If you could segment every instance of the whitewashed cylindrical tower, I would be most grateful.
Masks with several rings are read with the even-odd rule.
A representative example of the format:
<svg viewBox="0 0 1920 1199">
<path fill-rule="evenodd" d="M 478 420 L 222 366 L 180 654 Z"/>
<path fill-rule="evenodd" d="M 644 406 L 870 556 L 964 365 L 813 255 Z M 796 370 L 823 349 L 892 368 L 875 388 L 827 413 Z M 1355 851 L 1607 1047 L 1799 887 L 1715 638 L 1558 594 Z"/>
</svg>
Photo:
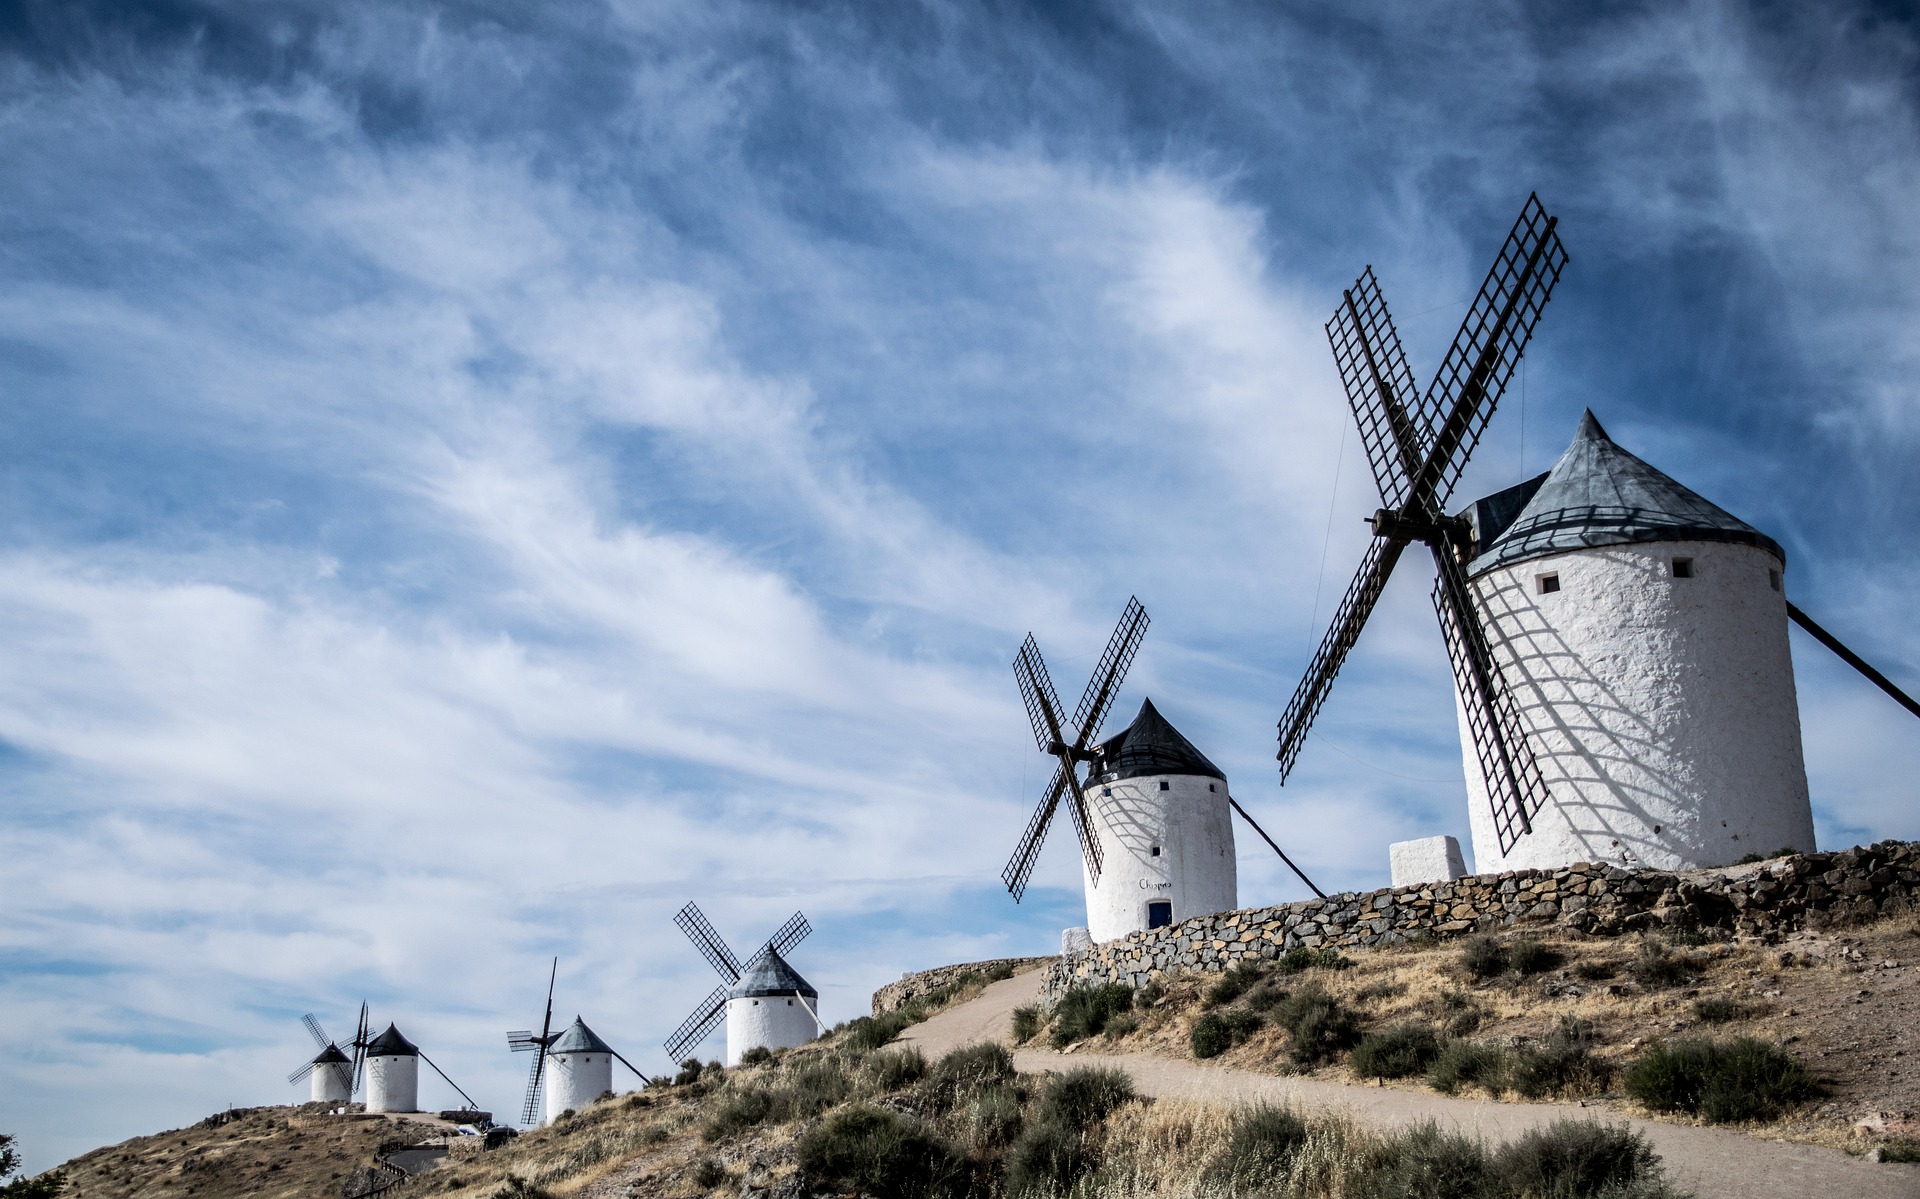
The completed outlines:
<svg viewBox="0 0 1920 1199">
<path fill-rule="evenodd" d="M 563 1112 L 582 1110 L 612 1089 L 612 1070 L 613 1050 L 576 1016 L 575 1021 L 547 1051 L 545 1091 L 545 1119 L 550 1124 Z"/>
<path fill-rule="evenodd" d="M 366 1112 L 418 1112 L 418 1070 L 419 1050 L 390 1023 L 389 1028 L 367 1045 L 366 1067 Z"/>
<path fill-rule="evenodd" d="M 329 1044 L 312 1060 L 310 1074 L 310 1102 L 346 1103 L 351 1099 L 353 1062 L 335 1045 Z"/>
<path fill-rule="evenodd" d="M 1668 869 L 1719 867 L 1750 853 L 1815 847 L 1787 630 L 1783 551 L 1774 541 L 1615 445 L 1588 411 L 1571 446 L 1546 475 L 1477 503 L 1471 511 L 1479 551 L 1467 566 L 1496 660 L 1514 696 L 1551 798 L 1531 831 L 1502 851 L 1465 720 L 1459 709 L 1477 872 L 1556 867 L 1579 860 Z"/>
<path fill-rule="evenodd" d="M 1225 775 L 1162 717 L 1148 699 L 1128 729 L 1098 746 L 1083 792 L 1103 859 L 1097 883 L 1082 861 L 1090 936 L 1094 942 L 1110 941 L 1136 931 L 1237 907 L 1237 863 Z"/>
<path fill-rule="evenodd" d="M 819 1027 L 815 1017 L 818 1003 L 818 992 L 770 947 L 765 949 L 728 993 L 726 1008 L 727 1047 L 725 1065 L 736 1066 L 744 1053 L 752 1048 L 784 1049 L 804 1044 L 814 1039 Z"/>
</svg>

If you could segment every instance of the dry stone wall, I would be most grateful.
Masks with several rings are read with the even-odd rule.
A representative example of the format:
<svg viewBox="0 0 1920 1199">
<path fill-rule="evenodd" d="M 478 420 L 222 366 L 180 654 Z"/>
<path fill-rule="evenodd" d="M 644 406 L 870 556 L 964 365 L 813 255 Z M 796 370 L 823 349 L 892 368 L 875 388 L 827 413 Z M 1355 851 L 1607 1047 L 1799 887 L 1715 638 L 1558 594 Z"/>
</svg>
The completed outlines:
<svg viewBox="0 0 1920 1199">
<path fill-rule="evenodd" d="M 1223 970 L 1246 958 L 1272 958 L 1294 947 L 1376 947 L 1530 924 L 1555 926 L 1590 935 L 1613 936 L 1657 929 L 1680 930 L 1717 929 L 1735 935 L 1765 937 L 1920 909 L 1920 843 L 1891 841 L 1835 853 L 1796 855 L 1743 866 L 1687 872 L 1633 871 L 1598 863 L 1488 875 L 1197 917 L 1064 955 L 1047 968 L 1042 993 L 1049 1004 L 1070 987 L 1115 982 L 1138 987 L 1160 972 Z"/>
<path fill-rule="evenodd" d="M 901 979 L 878 990 L 872 995 L 872 1014 L 877 1016 L 896 1009 L 914 999 L 925 996 L 970 974 L 984 974 L 1004 965 L 1017 973 L 1040 963 L 1053 961 L 1053 957 L 1022 957 L 949 965 L 904 975 Z"/>
</svg>

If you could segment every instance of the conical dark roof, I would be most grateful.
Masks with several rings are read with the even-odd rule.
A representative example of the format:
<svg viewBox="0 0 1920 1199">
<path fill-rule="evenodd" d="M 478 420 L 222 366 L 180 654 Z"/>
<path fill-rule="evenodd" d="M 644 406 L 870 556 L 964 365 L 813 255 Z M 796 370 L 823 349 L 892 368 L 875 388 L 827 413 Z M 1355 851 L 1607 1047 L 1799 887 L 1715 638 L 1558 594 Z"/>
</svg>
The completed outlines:
<svg viewBox="0 0 1920 1199">
<path fill-rule="evenodd" d="M 1149 700 L 1144 701 L 1134 721 L 1126 730 L 1096 747 L 1087 785 L 1104 784 L 1135 777 L 1159 775 L 1194 775 L 1225 781 L 1223 772 L 1208 759 L 1160 715 Z"/>
<path fill-rule="evenodd" d="M 330 1043 L 312 1060 L 312 1064 L 317 1065 L 337 1063 L 349 1063 L 350 1059 L 335 1045 Z"/>
<path fill-rule="evenodd" d="M 420 1050 L 400 1033 L 395 1025 L 390 1023 L 389 1027 L 370 1042 L 367 1047 L 367 1056 L 418 1056 Z"/>
<path fill-rule="evenodd" d="M 584 1052 L 611 1053 L 612 1049 L 587 1026 L 577 1014 L 575 1020 L 550 1048 L 548 1053 L 580 1053 Z"/>
<path fill-rule="evenodd" d="M 799 995 L 817 1000 L 818 992 L 777 953 L 770 947 L 766 947 L 760 955 L 751 961 L 745 973 L 728 991 L 728 999 L 756 997 Z"/>
<path fill-rule="evenodd" d="M 1473 509 L 1481 551 L 1468 565 L 1470 575 L 1565 551 L 1608 545 L 1673 541 L 1714 541 L 1754 545 L 1786 561 L 1779 544 L 1612 442 L 1590 410 L 1585 413 L 1571 445 L 1545 476 L 1480 501 Z M 1528 487 L 1532 495 L 1503 528 L 1500 522 Z"/>
</svg>

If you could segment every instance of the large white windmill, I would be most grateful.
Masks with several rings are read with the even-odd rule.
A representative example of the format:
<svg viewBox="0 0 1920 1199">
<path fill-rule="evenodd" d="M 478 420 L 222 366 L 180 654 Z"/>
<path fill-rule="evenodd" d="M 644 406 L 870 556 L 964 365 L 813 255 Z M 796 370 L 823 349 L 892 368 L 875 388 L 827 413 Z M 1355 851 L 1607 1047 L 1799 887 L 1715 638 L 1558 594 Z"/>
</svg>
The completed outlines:
<svg viewBox="0 0 1920 1199">
<path fill-rule="evenodd" d="M 805 916 L 797 912 L 743 964 L 693 902 L 689 902 L 673 919 L 721 977 L 724 984 L 703 1000 L 663 1045 L 675 1062 L 706 1038 L 724 1019 L 726 1026 L 726 1066 L 736 1066 L 744 1053 L 755 1048 L 780 1049 L 804 1044 L 826 1030 L 817 1013 L 818 993 L 782 956 L 812 932 Z"/>
<path fill-rule="evenodd" d="M 1580 860 L 1679 869 L 1725 865 L 1754 852 L 1815 847 L 1786 627 L 1794 619 L 1919 716 L 1920 707 L 1785 600 L 1780 545 L 1616 445 L 1589 411 L 1569 448 L 1549 472 L 1448 516 L 1444 507 L 1521 356 L 1567 259 L 1552 217 L 1530 196 L 1428 390 L 1418 392 L 1372 268 L 1347 292 L 1326 329 L 1384 504 L 1370 520 L 1376 537 L 1279 725 L 1282 783 L 1403 550 L 1416 540 L 1429 546 L 1436 570 L 1433 600 L 1453 670 L 1477 870 L 1553 868 Z"/>
<path fill-rule="evenodd" d="M 1002 877 L 1017 902 L 1021 898 L 1054 815 L 1064 799 L 1081 846 L 1089 938 L 1098 942 L 1238 906 L 1238 884 L 1232 812 L 1252 821 L 1230 795 L 1224 773 L 1184 737 L 1146 699 L 1131 726 L 1111 739 L 1099 740 L 1100 730 L 1150 621 L 1138 599 L 1131 597 L 1073 714 L 1066 719 L 1034 637 L 1029 633 L 1013 663 L 1038 748 L 1057 759 L 1056 768 Z M 1296 873 L 1300 871 L 1256 824 L 1255 829 Z"/>
<path fill-rule="evenodd" d="M 535 1052 L 520 1118 L 522 1126 L 531 1126 L 541 1119 L 541 1096 L 545 1095 L 544 1122 L 550 1123 L 565 1111 L 581 1109 L 612 1090 L 612 1064 L 616 1059 L 645 1083 L 652 1081 L 591 1030 L 578 1015 L 566 1030 L 553 1030 L 553 996 L 557 973 L 557 957 L 550 972 L 549 992 L 541 1030 L 537 1036 L 528 1029 L 506 1033 L 512 1052 Z"/>
</svg>

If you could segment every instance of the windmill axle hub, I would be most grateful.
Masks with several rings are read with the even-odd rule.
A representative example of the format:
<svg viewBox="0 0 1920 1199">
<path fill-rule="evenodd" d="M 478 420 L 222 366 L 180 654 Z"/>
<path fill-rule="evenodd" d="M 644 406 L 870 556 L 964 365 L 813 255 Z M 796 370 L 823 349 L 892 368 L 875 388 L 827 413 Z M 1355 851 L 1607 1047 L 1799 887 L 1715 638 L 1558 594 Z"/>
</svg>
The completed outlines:
<svg viewBox="0 0 1920 1199">
<path fill-rule="evenodd" d="M 1437 519 L 1381 508 L 1366 520 L 1372 527 L 1376 538 L 1402 542 L 1418 541 L 1436 547 L 1452 544 L 1463 544 L 1471 536 L 1466 522 L 1460 518 L 1442 517 Z"/>
</svg>

